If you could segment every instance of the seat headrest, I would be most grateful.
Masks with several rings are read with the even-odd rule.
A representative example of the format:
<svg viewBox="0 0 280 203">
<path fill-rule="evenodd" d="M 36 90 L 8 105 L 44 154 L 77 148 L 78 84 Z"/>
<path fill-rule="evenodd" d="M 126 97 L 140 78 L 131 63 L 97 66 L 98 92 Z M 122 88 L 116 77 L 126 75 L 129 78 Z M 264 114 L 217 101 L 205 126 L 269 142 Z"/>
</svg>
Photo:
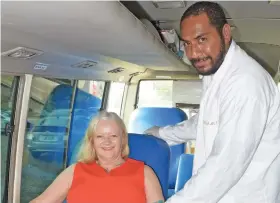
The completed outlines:
<svg viewBox="0 0 280 203">
<path fill-rule="evenodd" d="M 50 94 L 44 107 L 45 113 L 51 112 L 51 111 L 55 110 L 57 111 L 61 109 L 65 109 L 68 112 L 71 106 L 71 100 L 73 92 L 73 87 L 69 85 L 63 84 L 60 85 L 56 86 Z M 80 109 L 93 109 L 93 111 L 98 111 L 101 105 L 101 99 L 82 90 L 78 89 L 77 88 L 76 95 L 73 110 Z"/>
<path fill-rule="evenodd" d="M 142 108 L 138 108 L 133 111 L 130 117 L 128 132 L 133 133 L 142 133 L 149 128 L 153 126 L 157 126 L 161 127 L 169 125 L 175 125 L 175 124 L 187 119 L 187 116 L 185 112 L 180 109 L 176 108 L 171 108 L 149 107 L 144 107 Z"/>
</svg>

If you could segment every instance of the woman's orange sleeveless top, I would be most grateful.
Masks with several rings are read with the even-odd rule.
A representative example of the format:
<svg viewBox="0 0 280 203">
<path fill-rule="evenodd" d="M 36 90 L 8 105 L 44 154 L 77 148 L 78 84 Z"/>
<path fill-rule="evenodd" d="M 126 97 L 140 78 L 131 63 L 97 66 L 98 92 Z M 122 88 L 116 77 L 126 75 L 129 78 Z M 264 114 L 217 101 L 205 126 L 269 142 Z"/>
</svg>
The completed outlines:
<svg viewBox="0 0 280 203">
<path fill-rule="evenodd" d="M 95 163 L 85 164 L 80 162 L 76 164 L 73 177 L 72 184 L 68 192 L 67 199 L 67 203 L 146 203 L 146 198 L 144 184 L 144 163 L 142 162 L 131 159 L 128 158 L 122 165 L 112 170 L 108 174 L 102 167 Z"/>
</svg>

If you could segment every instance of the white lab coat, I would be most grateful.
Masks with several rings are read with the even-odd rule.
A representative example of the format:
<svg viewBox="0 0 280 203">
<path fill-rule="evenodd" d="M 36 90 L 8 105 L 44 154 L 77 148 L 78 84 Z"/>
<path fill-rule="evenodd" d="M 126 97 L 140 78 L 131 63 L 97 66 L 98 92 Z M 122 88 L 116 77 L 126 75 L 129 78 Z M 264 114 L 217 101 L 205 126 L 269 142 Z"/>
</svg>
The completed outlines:
<svg viewBox="0 0 280 203">
<path fill-rule="evenodd" d="M 186 142 L 186 140 L 196 138 L 196 153 L 194 159 L 193 177 L 186 183 L 183 189 L 167 200 L 167 203 L 274 203 L 280 203 L 280 96 L 279 91 L 275 83 L 269 74 L 253 59 L 249 56 L 233 41 L 219 70 L 212 76 L 207 76 L 203 78 L 204 86 L 205 87 L 200 106 L 200 112 L 195 117 L 181 123 L 176 126 L 169 126 L 159 129 L 159 136 L 165 140 L 171 145 Z"/>
</svg>

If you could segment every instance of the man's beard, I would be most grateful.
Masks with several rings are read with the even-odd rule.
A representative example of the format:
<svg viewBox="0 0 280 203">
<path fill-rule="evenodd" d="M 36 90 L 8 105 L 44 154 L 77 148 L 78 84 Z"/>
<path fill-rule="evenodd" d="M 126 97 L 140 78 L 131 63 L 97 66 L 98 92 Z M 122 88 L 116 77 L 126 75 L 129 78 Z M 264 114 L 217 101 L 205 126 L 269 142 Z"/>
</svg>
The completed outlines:
<svg viewBox="0 0 280 203">
<path fill-rule="evenodd" d="M 191 59 L 190 61 L 195 68 L 195 66 L 194 64 L 199 61 L 205 59 L 210 59 L 213 64 L 213 65 L 209 71 L 205 72 L 201 72 L 196 68 L 199 74 L 205 76 L 215 74 L 217 72 L 224 60 L 226 52 L 225 47 L 225 43 L 223 38 L 222 37 L 221 44 L 221 48 L 219 53 L 216 59 L 216 60 L 215 64 L 214 61 L 212 57 L 210 56 L 208 56 L 202 59 Z"/>
</svg>

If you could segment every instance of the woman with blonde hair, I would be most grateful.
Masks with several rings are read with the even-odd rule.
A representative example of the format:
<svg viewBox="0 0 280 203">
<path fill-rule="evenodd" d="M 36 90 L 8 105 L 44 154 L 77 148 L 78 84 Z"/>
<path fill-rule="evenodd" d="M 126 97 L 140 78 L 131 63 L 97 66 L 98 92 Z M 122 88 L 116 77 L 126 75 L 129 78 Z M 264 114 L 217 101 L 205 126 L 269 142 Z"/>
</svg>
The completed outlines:
<svg viewBox="0 0 280 203">
<path fill-rule="evenodd" d="M 67 203 L 128 203 L 163 202 L 163 196 L 159 182 L 153 170 L 142 162 L 128 158 L 129 151 L 128 142 L 128 137 L 125 125 L 122 120 L 117 114 L 111 112 L 101 111 L 90 123 L 83 141 L 78 157 L 78 162 L 65 169 L 41 195 L 30 203 L 57 203 L 67 199 Z"/>
</svg>

